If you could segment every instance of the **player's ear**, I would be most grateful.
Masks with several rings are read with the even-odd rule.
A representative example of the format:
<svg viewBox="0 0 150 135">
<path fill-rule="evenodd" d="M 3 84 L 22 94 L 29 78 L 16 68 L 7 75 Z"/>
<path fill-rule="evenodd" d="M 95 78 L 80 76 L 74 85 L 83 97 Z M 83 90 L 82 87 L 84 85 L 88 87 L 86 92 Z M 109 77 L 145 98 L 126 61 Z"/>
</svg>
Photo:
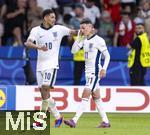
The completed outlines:
<svg viewBox="0 0 150 135">
<path fill-rule="evenodd" d="M 45 20 L 46 17 L 44 17 L 43 20 L 46 21 L 46 18 Z"/>
<path fill-rule="evenodd" d="M 47 20 L 48 16 L 49 15 L 45 15 L 43 19 L 45 22 Z"/>
</svg>

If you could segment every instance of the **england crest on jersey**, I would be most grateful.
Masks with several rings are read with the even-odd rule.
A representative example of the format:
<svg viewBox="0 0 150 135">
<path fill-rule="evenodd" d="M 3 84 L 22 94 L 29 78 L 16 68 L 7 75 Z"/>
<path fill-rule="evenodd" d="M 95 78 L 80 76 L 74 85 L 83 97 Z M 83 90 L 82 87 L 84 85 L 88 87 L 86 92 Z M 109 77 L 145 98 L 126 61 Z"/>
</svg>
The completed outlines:
<svg viewBox="0 0 150 135">
<path fill-rule="evenodd" d="M 57 40 L 57 35 L 58 37 L 57 32 L 52 32 L 54 39 L 55 40 Z"/>
<path fill-rule="evenodd" d="M 91 51 L 93 47 L 93 43 L 90 43 L 89 46 L 89 50 Z"/>
</svg>

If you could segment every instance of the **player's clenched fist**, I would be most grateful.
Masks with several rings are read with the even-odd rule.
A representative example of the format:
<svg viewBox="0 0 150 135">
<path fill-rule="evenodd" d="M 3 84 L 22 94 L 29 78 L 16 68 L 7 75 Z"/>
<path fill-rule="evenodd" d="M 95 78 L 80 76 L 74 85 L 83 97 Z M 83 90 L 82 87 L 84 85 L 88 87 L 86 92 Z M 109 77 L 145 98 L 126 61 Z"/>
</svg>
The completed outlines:
<svg viewBox="0 0 150 135">
<path fill-rule="evenodd" d="M 43 51 L 47 51 L 49 49 L 45 46 L 41 46 L 39 47 L 38 48 L 38 49 Z"/>
<path fill-rule="evenodd" d="M 106 72 L 103 68 L 100 72 L 100 78 L 104 78 L 106 76 Z"/>
</svg>

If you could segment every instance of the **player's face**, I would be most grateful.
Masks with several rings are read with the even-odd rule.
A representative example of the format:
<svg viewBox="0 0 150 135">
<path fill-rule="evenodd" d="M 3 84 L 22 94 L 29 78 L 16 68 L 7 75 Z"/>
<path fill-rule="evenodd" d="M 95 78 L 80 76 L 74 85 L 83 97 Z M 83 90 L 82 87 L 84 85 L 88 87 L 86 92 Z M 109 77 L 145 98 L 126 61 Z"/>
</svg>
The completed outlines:
<svg viewBox="0 0 150 135">
<path fill-rule="evenodd" d="M 127 15 L 123 15 L 122 18 L 122 19 L 125 24 L 129 24 L 128 23 L 130 19 L 131 18 Z"/>
<path fill-rule="evenodd" d="M 45 22 L 51 26 L 53 26 L 54 25 L 56 21 L 56 17 L 54 13 L 52 13 L 48 15 L 44 18 Z"/>
<path fill-rule="evenodd" d="M 144 33 L 144 26 L 142 25 L 137 25 L 135 31 L 137 35 Z"/>
<path fill-rule="evenodd" d="M 80 29 L 84 36 L 88 36 L 91 35 L 91 34 L 93 30 L 93 25 L 91 24 L 81 24 L 80 27 Z"/>
</svg>

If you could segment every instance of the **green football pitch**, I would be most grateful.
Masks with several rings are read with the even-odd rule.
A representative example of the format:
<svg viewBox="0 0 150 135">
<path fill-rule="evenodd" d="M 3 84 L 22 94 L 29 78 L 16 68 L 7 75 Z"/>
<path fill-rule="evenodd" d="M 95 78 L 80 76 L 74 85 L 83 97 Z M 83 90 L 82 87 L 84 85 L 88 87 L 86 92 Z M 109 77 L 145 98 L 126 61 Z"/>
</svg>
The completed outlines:
<svg viewBox="0 0 150 135">
<path fill-rule="evenodd" d="M 54 128 L 54 118 L 51 114 L 50 117 L 50 119 L 47 119 L 47 121 L 48 127 L 43 131 L 36 131 L 32 129 L 29 131 L 26 130 L 27 128 L 27 122 L 26 124 L 27 119 L 26 118 L 30 116 L 25 117 L 25 121 L 24 125 L 25 129 L 24 131 L 21 131 L 20 128 L 21 127 L 19 124 L 19 129 L 16 131 L 12 130 L 12 128 L 11 127 L 9 131 L 6 131 L 6 112 L 4 112 L 0 111 L 0 135 L 150 135 L 150 114 L 121 113 L 108 113 L 108 116 L 111 123 L 111 128 L 107 129 L 101 129 L 96 128 L 97 124 L 99 124 L 100 120 L 99 115 L 96 113 L 84 113 L 80 119 L 79 120 L 76 128 L 71 128 L 63 124 L 62 125 L 60 128 Z M 73 117 L 74 115 L 74 113 L 62 113 L 65 119 L 69 119 Z M 15 124 L 18 116 L 18 112 L 12 112 L 12 116 Z M 34 112 L 31 112 L 31 116 L 32 116 Z M 33 120 L 34 119 L 31 119 L 31 124 Z"/>
<path fill-rule="evenodd" d="M 97 124 L 99 124 L 100 119 L 98 114 L 96 113 L 89 113 L 91 114 L 84 113 L 80 119 L 79 120 L 76 128 L 71 128 L 63 124 L 62 125 L 61 127 L 57 129 L 53 127 L 53 118 L 51 118 L 50 135 L 150 135 L 150 114 L 130 114 L 112 113 L 108 113 L 108 116 L 110 120 L 111 124 L 111 128 L 107 129 L 102 129 L 95 128 Z M 65 119 L 70 119 L 74 115 L 73 113 L 65 114 L 67 113 L 63 114 L 63 115 Z"/>
</svg>

